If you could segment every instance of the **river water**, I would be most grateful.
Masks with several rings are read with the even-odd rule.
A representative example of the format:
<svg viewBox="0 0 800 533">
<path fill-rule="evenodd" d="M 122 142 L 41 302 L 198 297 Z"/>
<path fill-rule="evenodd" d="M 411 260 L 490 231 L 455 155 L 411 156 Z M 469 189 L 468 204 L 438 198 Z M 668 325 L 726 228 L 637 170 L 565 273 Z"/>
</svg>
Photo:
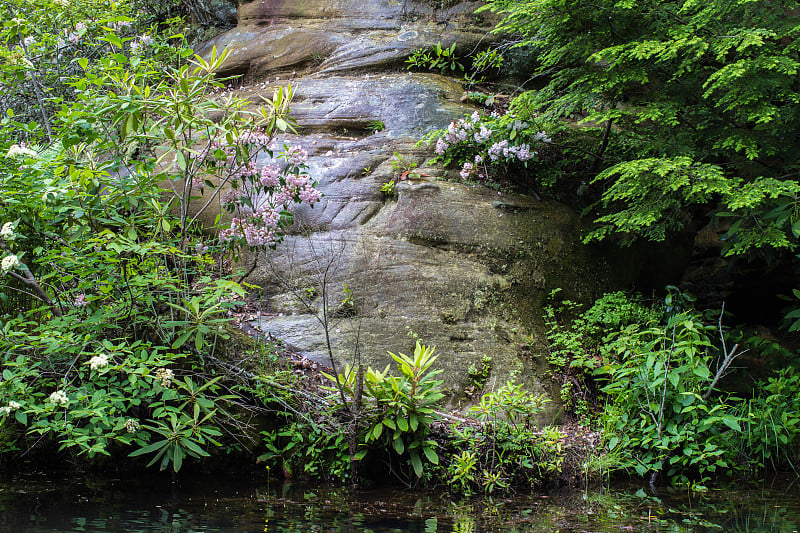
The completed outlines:
<svg viewBox="0 0 800 533">
<path fill-rule="evenodd" d="M 129 479 L 77 480 L 73 476 L 31 475 L 0 478 L 0 532 L 266 532 L 417 532 L 421 533 L 538 532 L 794 532 L 800 525 L 800 484 L 786 479 L 721 488 L 693 494 L 660 488 L 656 493 L 647 487 L 628 484 L 589 487 L 583 490 L 537 494 L 518 494 L 512 497 L 459 499 L 442 492 L 384 489 L 358 490 L 324 486 L 304 487 L 264 480 L 249 480 L 236 476 L 191 477 L 173 481 L 169 476 Z"/>
</svg>

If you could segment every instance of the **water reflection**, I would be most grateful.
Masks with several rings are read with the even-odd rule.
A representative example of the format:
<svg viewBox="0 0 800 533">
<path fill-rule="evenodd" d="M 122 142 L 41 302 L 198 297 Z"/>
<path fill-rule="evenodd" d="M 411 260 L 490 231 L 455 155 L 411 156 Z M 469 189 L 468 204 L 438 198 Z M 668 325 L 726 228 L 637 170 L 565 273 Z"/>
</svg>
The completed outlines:
<svg viewBox="0 0 800 533">
<path fill-rule="evenodd" d="M 185 479 L 173 484 L 169 477 L 128 480 L 91 480 L 79 483 L 69 479 L 30 475 L 0 481 L 0 531 L 17 532 L 239 532 L 409 532 L 434 533 L 527 532 L 611 532 L 630 531 L 675 532 L 794 532 L 800 523 L 800 490 L 785 481 L 768 486 L 739 487 L 696 495 L 662 490 L 657 494 L 630 486 L 597 487 L 584 492 L 569 492 L 496 499 L 455 500 L 445 493 L 378 490 L 350 490 L 345 488 L 278 486 L 259 480 L 204 478 Z"/>
</svg>

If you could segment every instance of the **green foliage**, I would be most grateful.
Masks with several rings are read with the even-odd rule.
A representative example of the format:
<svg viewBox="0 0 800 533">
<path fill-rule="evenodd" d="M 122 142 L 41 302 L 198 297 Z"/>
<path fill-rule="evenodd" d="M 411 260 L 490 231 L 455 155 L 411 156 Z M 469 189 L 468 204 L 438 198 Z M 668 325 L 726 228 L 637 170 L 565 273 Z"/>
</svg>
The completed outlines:
<svg viewBox="0 0 800 533">
<path fill-rule="evenodd" d="M 536 431 L 535 417 L 542 412 L 544 403 L 548 401 L 541 395 L 533 395 L 514 382 L 509 382 L 495 392 L 483 395 L 478 404 L 470 409 L 469 415 L 478 425 L 469 424 L 452 426 L 453 444 L 461 453 L 452 457 L 447 468 L 448 483 L 451 490 L 463 494 L 470 494 L 478 490 L 488 494 L 503 492 L 512 487 L 532 487 L 559 473 L 564 459 L 561 449 L 561 435 L 551 429 Z"/>
<path fill-rule="evenodd" d="M 296 421 L 278 430 L 261 432 L 267 452 L 259 456 L 257 460 L 279 465 L 287 473 L 293 475 L 301 469 L 303 474 L 311 478 L 332 481 L 344 482 L 348 479 L 350 462 L 347 453 L 347 444 L 345 436 L 329 427 L 314 422 Z"/>
<path fill-rule="evenodd" d="M 395 180 L 390 180 L 382 185 L 380 189 L 381 193 L 385 196 L 383 197 L 390 198 L 396 195 L 395 188 Z"/>
<path fill-rule="evenodd" d="M 385 128 L 385 124 L 380 120 L 373 120 L 368 123 L 368 124 L 367 128 L 372 131 L 375 132 L 379 132 L 384 130 Z"/>
<path fill-rule="evenodd" d="M 397 179 L 402 180 L 406 179 L 418 165 L 416 162 L 410 160 L 408 156 L 402 156 L 399 152 L 395 151 L 393 155 L 393 158 L 390 162 L 390 166 L 394 173 L 398 175 Z"/>
<path fill-rule="evenodd" d="M 740 438 L 734 442 L 743 458 L 756 470 L 777 470 L 788 467 L 797 472 L 798 448 L 800 441 L 800 375 L 795 367 L 779 369 L 775 375 L 758 383 L 752 399 L 741 404 L 738 414 L 742 422 L 743 429 Z"/>
<path fill-rule="evenodd" d="M 624 2 L 609 0 L 588 4 L 574 0 L 489 0 L 483 8 L 504 16 L 495 31 L 522 35 L 517 46 L 529 48 L 539 60 L 539 72 L 547 76 L 544 88 L 521 95 L 513 106 L 514 111 L 559 126 L 558 136 L 564 155 L 577 155 L 593 137 L 595 145 L 582 172 L 591 171 L 592 189 L 601 199 L 591 212 L 602 211 L 588 240 L 604 238 L 614 234 L 660 240 L 686 226 L 693 216 L 707 223 L 711 217 L 723 217 L 730 228 L 724 236 L 724 254 L 739 255 L 774 249 L 794 249 L 799 215 L 797 154 L 800 143 L 800 87 L 797 74 L 800 63 L 800 22 L 793 2 L 708 1 Z M 569 126 L 578 120 L 579 128 Z"/>
<path fill-rule="evenodd" d="M 545 307 L 545 323 L 548 328 L 547 335 L 548 347 L 547 360 L 557 373 L 555 377 L 560 386 L 560 395 L 567 412 L 578 418 L 588 415 L 597 402 L 595 371 L 602 363 L 604 349 L 607 344 L 606 335 L 631 324 L 644 325 L 658 321 L 661 317 L 657 311 L 643 305 L 636 297 L 629 297 L 621 292 L 607 293 L 584 312 L 579 314 L 580 305 L 566 299 Z M 554 300 L 561 290 L 556 288 L 549 297 Z"/>
<path fill-rule="evenodd" d="M 439 464 L 439 457 L 436 451 L 436 442 L 430 439 L 431 425 L 437 418 L 435 410 L 444 396 L 440 391 L 441 381 L 434 378 L 442 371 L 430 369 L 437 357 L 434 353 L 434 347 L 427 347 L 417 341 L 413 356 L 389 353 L 400 372 L 400 376 L 389 375 L 388 367 L 382 372 L 369 369 L 364 373 L 364 387 L 363 392 L 365 427 L 362 439 L 364 446 L 357 454 L 355 458 L 361 460 L 372 450 L 392 451 L 403 459 L 417 478 L 423 477 L 425 463 Z M 336 378 L 326 375 L 329 379 L 342 385 L 346 393 L 353 397 L 356 385 L 356 373 L 348 368 Z"/>
<path fill-rule="evenodd" d="M 481 392 L 486 383 L 492 368 L 492 358 L 485 354 L 481 359 L 479 367 L 475 363 L 471 363 L 467 371 L 468 379 L 469 380 L 465 392 L 468 396 L 471 396 Z"/>
<path fill-rule="evenodd" d="M 608 375 L 608 382 L 602 390 L 610 396 L 610 403 L 604 416 L 608 438 L 609 449 L 613 451 L 619 446 L 631 453 L 626 463 L 640 474 L 663 471 L 671 479 L 685 478 L 696 473 L 704 478 L 719 469 L 728 469 L 733 466 L 731 449 L 727 442 L 729 431 L 741 432 L 740 420 L 733 406 L 735 399 L 725 394 L 711 394 L 709 389 L 715 382 L 714 363 L 721 356 L 708 335 L 715 327 L 703 325 L 700 316 L 682 313 L 672 318 L 666 326 L 646 328 L 640 331 L 633 327 L 625 328 L 613 342 L 612 352 L 615 358 L 601 370 Z"/>
<path fill-rule="evenodd" d="M 1 422 L 15 439 L 3 453 L 50 443 L 84 456 L 127 454 L 132 457 L 152 454 L 150 464 L 179 471 L 187 458 L 205 458 L 213 446 L 237 447 L 221 438 L 223 430 L 241 438 L 241 427 L 223 406 L 234 398 L 224 394 L 209 360 L 217 355 L 219 341 L 228 337 L 224 326 L 245 289 L 216 269 L 211 253 L 236 255 L 243 245 L 258 253 L 278 244 L 292 216 L 277 209 L 270 239 L 252 243 L 240 234 L 241 227 L 222 228 L 220 218 L 202 228 L 198 218 L 226 187 L 236 196 L 225 207 L 261 208 L 252 199 L 264 193 L 259 174 L 251 171 L 260 152 L 287 159 L 286 167 L 275 174 L 276 187 L 287 187 L 287 175 L 301 181 L 307 178 L 301 149 L 274 153 L 268 145 L 276 133 L 290 130 L 289 105 L 291 89 L 278 91 L 265 108 L 249 112 L 246 101 L 218 93 L 225 85 L 213 75 L 227 55 L 213 50 L 207 60 L 194 55 L 169 25 L 160 25 L 143 34 L 142 19 L 131 20 L 132 4 L 38 2 L 4 4 L 3 9 L 18 17 L 0 27 L 0 55 L 17 54 L 14 64 L 0 62 L 0 78 L 8 87 L 0 101 L 5 112 L 0 122 L 0 295 L 0 363 L 3 372 Z M 210 242 L 200 230 L 213 227 L 229 238 Z M 33 103 L 23 99 L 23 79 L 36 89 Z M 36 51 L 25 64 L 26 46 Z M 26 298 L 8 298 L 8 294 L 24 294 Z M 299 201 L 299 188 L 291 201 Z"/>
<path fill-rule="evenodd" d="M 457 70 L 462 72 L 466 69 L 459 59 L 455 51 L 456 47 L 455 43 L 448 48 L 444 48 L 439 41 L 431 50 L 421 49 L 416 50 L 406 61 L 408 70 L 413 68 L 434 71 L 438 71 L 443 74 L 450 73 L 455 73 Z"/>
</svg>

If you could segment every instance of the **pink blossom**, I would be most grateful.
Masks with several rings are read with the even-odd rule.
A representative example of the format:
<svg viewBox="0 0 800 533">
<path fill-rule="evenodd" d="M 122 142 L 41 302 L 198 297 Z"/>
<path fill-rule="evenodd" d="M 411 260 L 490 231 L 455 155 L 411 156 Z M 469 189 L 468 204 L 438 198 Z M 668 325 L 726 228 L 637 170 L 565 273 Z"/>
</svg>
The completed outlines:
<svg viewBox="0 0 800 533">
<path fill-rule="evenodd" d="M 465 162 L 462 167 L 462 169 L 460 173 L 461 178 L 466 180 L 470 175 L 472 171 L 473 168 L 473 164 L 469 162 Z"/>
<path fill-rule="evenodd" d="M 308 175 L 302 174 L 291 174 L 286 177 L 286 182 L 288 186 L 296 188 L 301 188 L 307 185 L 309 181 Z"/>
<path fill-rule="evenodd" d="M 263 147 L 267 147 L 272 139 L 270 136 L 264 133 L 253 130 L 249 130 L 241 133 L 239 136 L 237 142 L 241 144 L 247 144 L 254 145 L 259 148 Z"/>
<path fill-rule="evenodd" d="M 260 183 L 262 186 L 272 188 L 280 186 L 280 170 L 276 166 L 272 165 L 268 165 L 261 168 L 259 172 L 260 176 Z"/>
<path fill-rule="evenodd" d="M 480 131 L 475 133 L 473 137 L 475 142 L 480 144 L 486 142 L 490 137 L 493 132 L 484 125 L 481 124 Z"/>
<path fill-rule="evenodd" d="M 239 194 L 234 190 L 228 190 L 222 195 L 221 200 L 221 204 L 228 206 L 234 204 L 239 198 Z"/>
<path fill-rule="evenodd" d="M 302 164 L 306 161 L 308 153 L 300 147 L 289 146 L 286 151 L 285 155 L 287 159 L 288 164 L 293 166 L 297 166 Z"/>
<path fill-rule="evenodd" d="M 321 194 L 317 189 L 309 185 L 307 185 L 300 191 L 299 195 L 301 202 L 308 205 L 312 205 L 319 201 Z"/>
<path fill-rule="evenodd" d="M 76 297 L 73 303 L 74 307 L 83 307 L 87 305 L 88 303 L 86 299 L 86 295 L 85 293 L 81 293 L 76 296 Z"/>
<path fill-rule="evenodd" d="M 445 153 L 449 146 L 447 142 L 442 138 L 439 138 L 436 145 L 435 149 L 435 153 L 439 155 L 443 155 Z"/>
</svg>

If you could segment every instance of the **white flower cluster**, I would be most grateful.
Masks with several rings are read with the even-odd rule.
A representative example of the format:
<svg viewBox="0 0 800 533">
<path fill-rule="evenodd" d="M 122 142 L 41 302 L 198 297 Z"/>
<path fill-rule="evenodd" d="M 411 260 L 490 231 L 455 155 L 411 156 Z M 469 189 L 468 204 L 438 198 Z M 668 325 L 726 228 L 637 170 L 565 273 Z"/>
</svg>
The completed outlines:
<svg viewBox="0 0 800 533">
<path fill-rule="evenodd" d="M 27 156 L 34 157 L 37 155 L 35 151 L 29 148 L 23 144 L 15 144 L 11 146 L 6 154 L 6 157 L 11 158 L 19 156 Z"/>
<path fill-rule="evenodd" d="M 154 42 L 153 38 L 148 35 L 144 34 L 139 36 L 135 40 L 130 43 L 130 49 L 132 54 L 138 54 L 142 53 L 143 49 L 147 47 L 152 45 Z"/>
<path fill-rule="evenodd" d="M 5 257 L 0 262 L 0 269 L 2 269 L 2 272 L 5 273 L 21 265 L 21 264 L 17 256 L 12 254 Z"/>
<path fill-rule="evenodd" d="M 22 407 L 22 405 L 18 402 L 11 400 L 8 405 L 0 408 L 0 416 L 6 416 L 13 412 Z"/>
<path fill-rule="evenodd" d="M 108 355 L 104 354 L 100 354 L 92 357 L 89 362 L 91 370 L 96 371 L 94 370 L 99 370 L 108 366 L 109 359 Z"/>
<path fill-rule="evenodd" d="M 155 377 L 159 380 L 160 383 L 163 388 L 169 388 L 175 375 L 171 369 L 163 368 L 158 368 L 155 373 Z"/>
<path fill-rule="evenodd" d="M 65 407 L 69 404 L 69 400 L 66 394 L 63 390 L 58 390 L 54 392 L 49 396 L 49 401 L 53 404 L 57 406 Z"/>
<path fill-rule="evenodd" d="M 6 222 L 0 230 L 0 237 L 6 240 L 13 240 L 15 237 L 14 228 L 14 224 L 11 222 Z"/>
<path fill-rule="evenodd" d="M 135 433 L 140 429 L 140 425 L 138 421 L 134 419 L 128 419 L 125 424 L 125 428 L 128 433 Z"/>
</svg>

